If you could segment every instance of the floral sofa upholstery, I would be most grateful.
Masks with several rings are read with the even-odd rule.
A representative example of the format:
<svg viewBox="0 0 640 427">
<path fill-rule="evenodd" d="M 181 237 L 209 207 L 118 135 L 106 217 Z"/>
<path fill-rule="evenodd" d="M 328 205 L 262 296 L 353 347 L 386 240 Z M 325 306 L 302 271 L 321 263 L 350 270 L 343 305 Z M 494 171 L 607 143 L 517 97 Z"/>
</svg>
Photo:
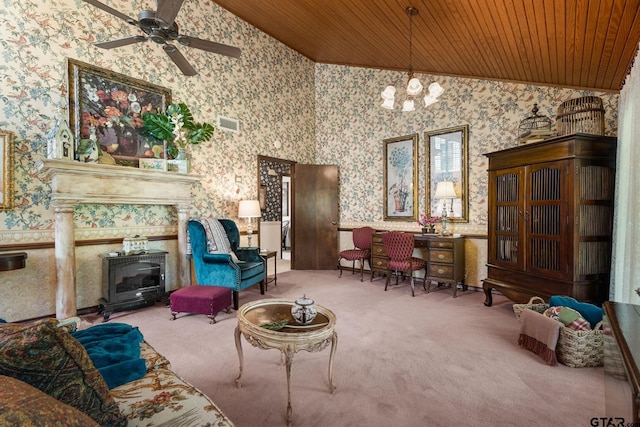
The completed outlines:
<svg viewBox="0 0 640 427">
<path fill-rule="evenodd" d="M 168 425 L 191 426 L 213 426 L 220 427 L 234 425 L 210 399 L 171 370 L 170 363 L 165 357 L 158 354 L 154 348 L 144 340 L 141 344 L 141 356 L 146 360 L 147 370 L 145 377 L 111 389 L 110 393 L 116 402 L 121 412 L 128 420 L 128 426 L 153 426 Z"/>
<path fill-rule="evenodd" d="M 140 358 L 144 359 L 146 372 L 142 372 L 143 377 L 109 389 L 99 370 L 95 367 L 86 350 L 72 335 L 68 329 L 59 327 L 55 318 L 26 324 L 0 324 L 0 425 L 15 425 L 116 426 L 158 426 L 163 425 L 186 426 L 233 426 L 233 424 L 210 399 L 171 370 L 169 361 L 158 353 L 144 339 L 140 343 Z"/>
</svg>

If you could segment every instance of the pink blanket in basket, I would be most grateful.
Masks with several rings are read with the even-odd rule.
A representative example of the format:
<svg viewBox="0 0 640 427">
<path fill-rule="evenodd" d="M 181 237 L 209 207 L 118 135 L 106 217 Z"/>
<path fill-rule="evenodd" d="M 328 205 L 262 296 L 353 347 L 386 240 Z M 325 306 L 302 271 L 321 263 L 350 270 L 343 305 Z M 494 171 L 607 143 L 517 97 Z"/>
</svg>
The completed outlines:
<svg viewBox="0 0 640 427">
<path fill-rule="evenodd" d="M 520 313 L 520 333 L 518 341 L 520 346 L 537 354 L 549 365 L 553 366 L 558 364 L 555 351 L 560 329 L 563 325 L 557 321 L 532 310 L 526 309 Z"/>
</svg>

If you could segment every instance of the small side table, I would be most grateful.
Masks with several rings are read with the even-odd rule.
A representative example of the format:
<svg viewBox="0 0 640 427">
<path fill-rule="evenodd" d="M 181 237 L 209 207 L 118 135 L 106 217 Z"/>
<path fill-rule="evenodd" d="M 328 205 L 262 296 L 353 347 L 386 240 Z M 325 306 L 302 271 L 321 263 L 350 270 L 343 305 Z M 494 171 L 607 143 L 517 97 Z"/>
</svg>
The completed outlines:
<svg viewBox="0 0 640 427">
<path fill-rule="evenodd" d="M 277 251 L 267 250 L 261 250 L 259 254 L 265 261 L 265 271 L 266 277 L 265 284 L 265 288 L 267 288 L 269 283 L 274 282 L 274 286 L 277 286 Z M 274 258 L 274 272 L 273 276 L 269 276 L 268 271 L 268 259 Z"/>
<path fill-rule="evenodd" d="M 241 379 L 243 372 L 243 354 L 241 342 L 241 336 L 254 347 L 261 349 L 278 349 L 285 357 L 288 402 L 287 407 L 287 426 L 292 427 L 291 380 L 291 369 L 295 352 L 303 350 L 310 352 L 318 352 L 331 345 L 328 370 L 328 383 L 330 392 L 335 393 L 336 387 L 333 381 L 333 362 L 337 346 L 338 337 L 335 330 L 336 316 L 331 310 L 316 304 L 317 314 L 311 324 L 303 326 L 296 323 L 290 312 L 295 301 L 282 299 L 264 299 L 247 303 L 240 307 L 237 313 L 238 324 L 235 330 L 235 342 L 239 360 L 239 374 L 235 381 L 237 387 L 241 388 Z M 264 327 L 261 325 L 285 320 L 289 323 L 280 330 L 276 331 Z"/>
</svg>

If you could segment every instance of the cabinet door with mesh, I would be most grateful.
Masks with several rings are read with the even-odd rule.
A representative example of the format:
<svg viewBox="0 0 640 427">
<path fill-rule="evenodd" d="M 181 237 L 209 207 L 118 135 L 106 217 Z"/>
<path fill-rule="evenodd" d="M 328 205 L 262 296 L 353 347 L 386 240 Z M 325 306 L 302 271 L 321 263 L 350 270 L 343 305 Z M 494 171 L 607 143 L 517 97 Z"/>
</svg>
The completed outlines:
<svg viewBox="0 0 640 427">
<path fill-rule="evenodd" d="M 569 220 L 568 213 L 568 204 L 572 202 L 571 198 L 572 192 L 568 191 L 568 180 L 573 179 L 570 170 L 570 161 L 560 161 L 527 167 L 527 178 L 525 199 L 526 203 L 524 215 L 527 253 L 525 270 L 532 273 L 541 273 L 547 276 L 567 277 L 569 266 L 568 258 L 573 239 L 567 229 Z"/>
<path fill-rule="evenodd" d="M 489 197 L 489 206 L 492 207 L 489 217 L 490 236 L 488 259 L 489 263 L 511 269 L 523 269 L 524 261 L 522 254 L 522 246 L 523 212 L 524 204 L 523 199 L 524 181 L 523 168 L 510 168 L 490 172 L 489 178 L 493 185 L 489 185 L 490 190 Z"/>
</svg>

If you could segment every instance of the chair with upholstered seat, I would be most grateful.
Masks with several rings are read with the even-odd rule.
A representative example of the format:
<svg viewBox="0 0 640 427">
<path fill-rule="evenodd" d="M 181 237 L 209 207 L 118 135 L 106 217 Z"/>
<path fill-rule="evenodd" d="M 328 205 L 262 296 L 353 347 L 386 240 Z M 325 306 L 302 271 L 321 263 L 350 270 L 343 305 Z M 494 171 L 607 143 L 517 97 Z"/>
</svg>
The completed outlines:
<svg viewBox="0 0 640 427">
<path fill-rule="evenodd" d="M 338 268 L 340 271 L 339 277 L 342 277 L 342 269 L 341 260 L 344 259 L 352 262 L 352 274 L 355 274 L 355 261 L 359 261 L 360 265 L 361 281 L 363 281 L 364 263 L 365 260 L 370 263 L 371 238 L 375 231 L 373 228 L 365 226 L 366 227 L 354 228 L 352 234 L 354 249 L 343 250 L 339 253 Z"/>
<path fill-rule="evenodd" d="M 260 284 L 260 291 L 263 295 L 265 291 L 266 265 L 265 261 L 259 254 L 259 248 L 240 247 L 240 235 L 235 221 L 224 219 L 203 218 L 198 220 L 189 220 L 188 225 L 189 239 L 197 284 L 231 288 L 233 297 L 233 305 L 235 310 L 239 309 L 238 292 L 256 284 Z"/>
<path fill-rule="evenodd" d="M 409 273 L 412 296 L 415 296 L 414 285 L 414 271 L 425 270 L 425 278 L 426 276 L 426 268 L 427 264 L 425 260 L 412 256 L 414 248 L 414 236 L 409 233 L 394 231 L 382 233 L 382 241 L 388 258 L 387 267 L 387 277 L 385 285 L 385 291 L 387 291 L 392 272 L 396 271 L 396 286 L 398 283 L 398 273 Z M 423 279 L 423 287 L 427 292 L 426 281 Z"/>
</svg>

